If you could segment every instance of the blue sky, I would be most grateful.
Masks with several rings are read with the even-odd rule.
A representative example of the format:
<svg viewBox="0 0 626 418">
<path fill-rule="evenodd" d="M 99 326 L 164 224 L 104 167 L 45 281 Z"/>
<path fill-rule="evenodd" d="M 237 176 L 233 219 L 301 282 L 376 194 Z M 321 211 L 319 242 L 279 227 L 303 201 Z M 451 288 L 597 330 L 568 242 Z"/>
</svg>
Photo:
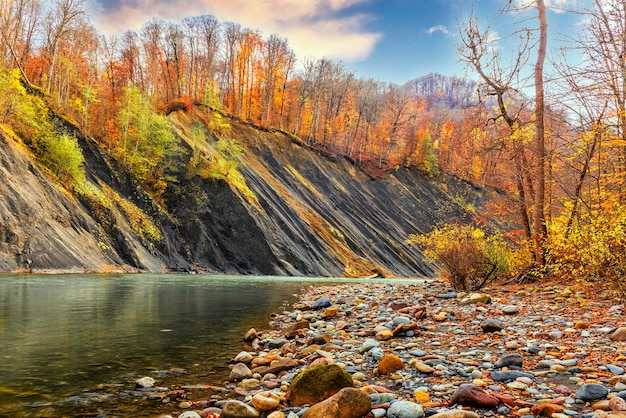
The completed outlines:
<svg viewBox="0 0 626 418">
<path fill-rule="evenodd" d="M 466 16 L 472 4 L 482 23 L 493 25 L 494 37 L 503 37 L 501 48 L 505 50 L 515 47 L 505 37 L 519 27 L 515 24 L 525 17 L 519 14 L 498 15 L 498 10 L 508 2 L 504 0 L 477 0 L 473 2 L 460 0 L 95 0 L 100 10 L 94 14 L 96 25 L 104 34 L 120 34 L 127 29 L 138 29 L 153 16 L 176 22 L 186 16 L 213 14 L 220 22 L 233 21 L 247 27 L 260 30 L 266 37 L 273 33 L 278 33 L 287 39 L 299 58 L 324 57 L 343 62 L 359 76 L 400 83 L 432 72 L 464 76 L 464 67 L 459 63 L 455 46 L 459 40 L 455 18 Z M 545 0 L 549 7 L 550 47 L 558 46 L 558 39 L 577 30 L 578 16 L 563 9 L 580 9 L 590 0 Z M 532 0 L 513 0 L 520 4 Z M 526 25 L 535 23 L 531 20 Z"/>
</svg>

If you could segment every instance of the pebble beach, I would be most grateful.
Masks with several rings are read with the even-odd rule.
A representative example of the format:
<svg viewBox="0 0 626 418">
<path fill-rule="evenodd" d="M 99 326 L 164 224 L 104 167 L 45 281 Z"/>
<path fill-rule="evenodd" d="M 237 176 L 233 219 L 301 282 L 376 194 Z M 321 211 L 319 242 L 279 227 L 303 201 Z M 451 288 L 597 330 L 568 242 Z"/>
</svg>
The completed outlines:
<svg viewBox="0 0 626 418">
<path fill-rule="evenodd" d="M 172 388 L 147 376 L 135 382 L 139 390 L 155 402 L 167 397 L 169 412 L 159 417 L 284 418 L 348 418 L 371 417 L 383 418 L 458 417 L 626 417 L 626 330 L 623 319 L 623 307 L 612 298 L 588 294 L 589 287 L 559 284 L 493 287 L 477 293 L 454 292 L 442 281 L 426 281 L 419 284 L 360 283 L 309 287 L 294 305 L 272 316 L 269 330 L 250 329 L 241 339 L 246 341 L 245 349 L 233 356 L 229 378 L 218 386 L 196 381 Z"/>
</svg>

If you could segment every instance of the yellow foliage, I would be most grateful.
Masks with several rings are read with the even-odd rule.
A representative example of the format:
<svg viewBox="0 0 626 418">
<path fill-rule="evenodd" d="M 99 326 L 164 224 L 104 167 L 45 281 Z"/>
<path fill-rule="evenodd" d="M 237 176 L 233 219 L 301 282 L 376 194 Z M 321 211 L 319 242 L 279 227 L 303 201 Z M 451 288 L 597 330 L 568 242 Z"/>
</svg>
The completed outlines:
<svg viewBox="0 0 626 418">
<path fill-rule="evenodd" d="M 485 232 L 477 228 L 467 225 L 457 225 L 453 224 L 437 228 L 425 235 L 410 235 L 407 244 L 417 244 L 424 248 L 425 255 L 433 261 L 441 264 L 453 287 L 458 290 L 477 290 L 489 283 L 499 278 L 508 278 L 520 270 L 525 256 L 522 250 L 514 250 L 497 234 L 486 236 Z"/>
</svg>

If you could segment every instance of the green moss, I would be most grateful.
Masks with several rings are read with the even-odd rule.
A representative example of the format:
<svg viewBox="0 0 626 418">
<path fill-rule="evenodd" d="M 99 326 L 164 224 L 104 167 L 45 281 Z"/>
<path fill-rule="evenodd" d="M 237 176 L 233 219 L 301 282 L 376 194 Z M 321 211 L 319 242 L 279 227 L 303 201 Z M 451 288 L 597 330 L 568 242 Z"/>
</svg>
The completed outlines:
<svg viewBox="0 0 626 418">
<path fill-rule="evenodd" d="M 328 398 L 346 387 L 354 387 L 354 383 L 351 376 L 339 366 L 334 365 L 322 365 L 309 367 L 296 376 L 292 382 L 287 393 L 287 399 L 291 405 L 300 405 L 316 403 Z"/>
</svg>

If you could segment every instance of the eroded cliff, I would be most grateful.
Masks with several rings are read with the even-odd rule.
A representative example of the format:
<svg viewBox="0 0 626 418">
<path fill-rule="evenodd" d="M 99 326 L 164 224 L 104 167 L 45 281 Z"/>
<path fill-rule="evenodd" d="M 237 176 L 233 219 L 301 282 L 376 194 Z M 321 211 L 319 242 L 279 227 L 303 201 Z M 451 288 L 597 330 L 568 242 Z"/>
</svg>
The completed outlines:
<svg viewBox="0 0 626 418">
<path fill-rule="evenodd" d="M 325 155 L 283 132 L 260 129 L 250 124 L 226 117 L 218 132 L 211 128 L 213 114 L 204 107 L 187 112 L 180 110 L 169 115 L 173 128 L 186 151 L 170 175 L 167 189 L 158 203 L 120 166 L 104 155 L 93 140 L 86 137 L 72 124 L 63 120 L 58 126 L 77 137 L 84 154 L 88 184 L 107 199 L 91 199 L 79 194 L 68 193 L 54 183 L 18 140 L 5 133 L 0 133 L 0 171 L 3 179 L 0 187 L 0 269 L 30 268 L 34 270 L 99 271 L 120 268 L 143 271 L 191 271 L 319 276 L 430 276 L 435 273 L 418 248 L 403 244 L 409 234 L 429 231 L 436 223 L 466 216 L 462 202 L 478 201 L 482 195 L 470 185 L 454 179 L 434 181 L 413 170 L 400 168 L 379 178 L 372 178 L 346 159 Z M 235 159 L 242 177 L 233 179 L 231 170 L 217 176 L 202 171 L 193 161 L 203 154 L 208 165 L 219 141 L 229 141 L 237 145 L 238 153 L 229 157 Z M 148 218 L 159 233 L 147 234 L 145 226 L 137 226 L 137 210 Z M 205 138 L 202 146 L 190 134 L 192 127 L 201 128 Z"/>
</svg>

